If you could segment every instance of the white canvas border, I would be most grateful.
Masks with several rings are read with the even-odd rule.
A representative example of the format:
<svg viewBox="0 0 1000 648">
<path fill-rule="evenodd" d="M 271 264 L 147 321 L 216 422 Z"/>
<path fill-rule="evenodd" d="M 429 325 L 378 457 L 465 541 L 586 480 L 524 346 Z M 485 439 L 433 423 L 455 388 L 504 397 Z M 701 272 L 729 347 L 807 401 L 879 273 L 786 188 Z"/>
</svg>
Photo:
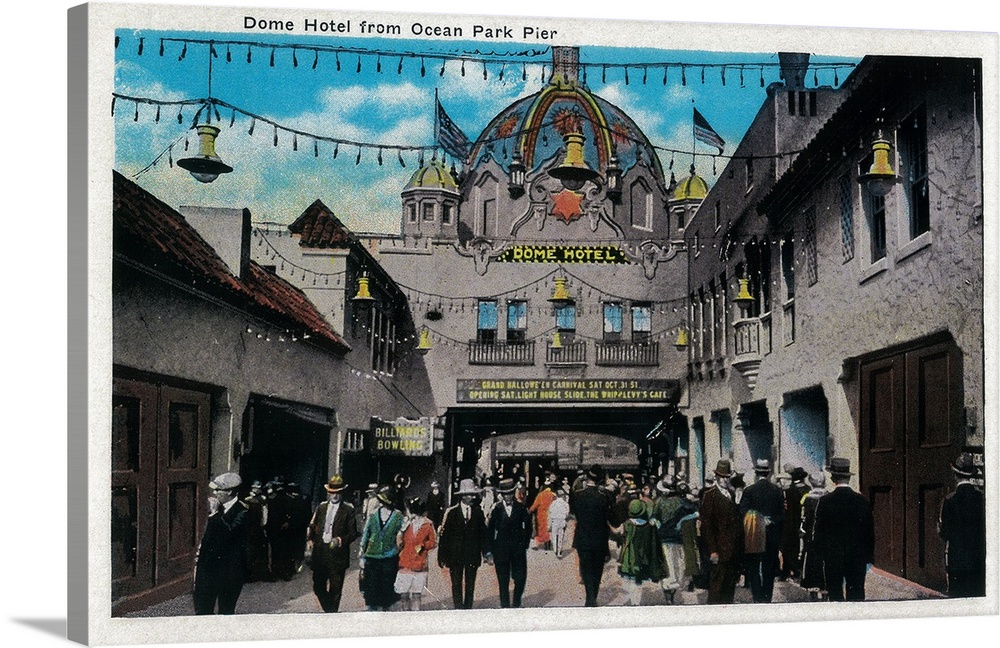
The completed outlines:
<svg viewBox="0 0 1000 648">
<path fill-rule="evenodd" d="M 431 612 L 385 617 L 393 627 L 376 626 L 368 613 L 340 614 L 333 629 L 331 618 L 318 615 L 245 615 L 229 619 L 110 619 L 109 530 L 107 526 L 109 495 L 109 449 L 105 431 L 110 427 L 108 407 L 111 348 L 109 303 L 111 186 L 109 170 L 113 165 L 113 151 L 104 144 L 114 140 L 107 96 L 113 86 L 113 49 L 95 47 L 112 41 L 114 28 L 122 26 L 203 30 L 207 24 L 220 31 L 238 31 L 240 8 L 192 8 L 180 6 L 90 4 L 90 54 L 88 64 L 89 155 L 88 249 L 90 269 L 88 357 L 90 361 L 89 398 L 88 498 L 90 644 L 280 639 L 427 633 L 529 630 L 557 630 L 773 621 L 908 618 L 997 613 L 997 561 L 989 565 L 988 590 L 994 594 L 982 601 L 871 603 L 849 608 L 793 606 L 714 608 L 662 608 L 575 610 L 571 609 L 470 612 Z M 823 46 L 835 47 L 838 54 L 939 54 L 977 56 L 984 58 L 984 170 L 985 186 L 986 295 L 996 295 L 997 249 L 996 215 L 997 211 L 997 56 L 995 35 L 992 42 L 982 35 L 735 25 L 659 24 L 640 22 L 603 22 L 595 29 L 591 21 L 561 18 L 523 20 L 527 24 L 550 24 L 560 31 L 559 44 L 647 45 L 656 47 L 750 51 L 756 48 L 830 53 Z M 997 404 L 986 398 L 986 421 L 989 475 L 996 475 Z M 997 384 L 994 349 L 986 345 L 986 393 L 995 395 Z M 996 340 L 996 302 L 987 299 L 985 338 Z M 262 15 L 318 15 L 326 10 L 254 10 Z M 996 480 L 989 480 L 989 519 L 997 520 Z M 371 18 L 375 12 L 336 12 Z M 995 558 L 996 536 L 991 533 L 991 556 Z M 505 22 L 518 25 L 518 18 L 506 18 Z M 471 25 L 474 18 L 459 17 Z"/>
</svg>

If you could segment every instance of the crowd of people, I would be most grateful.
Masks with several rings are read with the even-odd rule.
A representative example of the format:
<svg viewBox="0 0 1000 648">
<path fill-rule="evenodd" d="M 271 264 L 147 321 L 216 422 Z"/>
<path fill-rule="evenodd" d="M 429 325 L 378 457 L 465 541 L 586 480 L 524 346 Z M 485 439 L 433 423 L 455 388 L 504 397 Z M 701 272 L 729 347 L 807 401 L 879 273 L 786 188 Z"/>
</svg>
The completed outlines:
<svg viewBox="0 0 1000 648">
<path fill-rule="evenodd" d="M 834 457 L 824 472 L 810 474 L 800 466 L 787 465 L 778 477 L 767 459 L 755 461 L 750 481 L 723 458 L 700 486 L 692 486 L 683 472 L 638 481 L 629 472 L 608 476 L 599 464 L 578 472 L 574 481 L 549 473 L 530 501 L 524 479 L 507 478 L 483 484 L 463 478 L 454 489 L 450 508 L 437 481 L 423 498 L 411 496 L 409 478 L 399 474 L 389 484 L 369 484 L 362 500 L 354 505 L 343 500 L 348 485 L 336 474 L 325 485 L 327 497 L 312 513 L 295 486 L 277 478 L 266 484 L 254 483 L 243 501 L 236 497 L 242 482 L 234 472 L 218 476 L 212 483 L 211 513 L 198 560 L 194 594 L 196 613 L 233 613 L 243 581 L 289 579 L 308 561 L 312 571 L 314 593 L 324 612 L 338 612 L 346 574 L 354 558 L 358 560 L 360 589 L 368 610 L 420 610 L 429 570 L 436 564 L 451 585 L 451 604 L 456 610 L 473 607 L 478 570 L 485 564 L 496 571 L 500 607 L 521 608 L 528 575 L 528 552 L 533 549 L 551 552 L 557 562 L 572 553 L 587 607 L 596 606 L 607 562 L 615 560 L 626 605 L 639 605 L 646 588 L 658 591 L 666 605 L 679 604 L 678 592 L 705 589 L 707 604 L 733 603 L 741 579 L 755 604 L 772 602 L 776 580 L 792 582 L 807 590 L 812 600 L 864 601 L 865 583 L 875 552 L 874 522 L 868 500 L 849 485 L 854 474 L 848 459 Z M 948 549 L 949 596 L 985 596 L 985 503 L 971 456 L 964 452 L 952 465 L 958 486 L 943 504 L 939 528 Z"/>
</svg>

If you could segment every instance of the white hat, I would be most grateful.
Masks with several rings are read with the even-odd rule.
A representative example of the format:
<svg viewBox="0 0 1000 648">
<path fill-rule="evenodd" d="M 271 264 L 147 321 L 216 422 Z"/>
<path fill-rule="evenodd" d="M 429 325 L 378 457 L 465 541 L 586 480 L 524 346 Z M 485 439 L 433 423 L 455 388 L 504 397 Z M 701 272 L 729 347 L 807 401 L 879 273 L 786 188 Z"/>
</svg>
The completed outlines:
<svg viewBox="0 0 1000 648">
<path fill-rule="evenodd" d="M 472 479 L 461 479 L 459 487 L 455 494 L 460 496 L 463 495 L 476 495 L 480 492 Z"/>
<path fill-rule="evenodd" d="M 242 483 L 240 476 L 237 473 L 229 472 L 218 475 L 209 483 L 209 487 L 214 490 L 224 490 L 231 491 L 237 489 Z"/>
</svg>

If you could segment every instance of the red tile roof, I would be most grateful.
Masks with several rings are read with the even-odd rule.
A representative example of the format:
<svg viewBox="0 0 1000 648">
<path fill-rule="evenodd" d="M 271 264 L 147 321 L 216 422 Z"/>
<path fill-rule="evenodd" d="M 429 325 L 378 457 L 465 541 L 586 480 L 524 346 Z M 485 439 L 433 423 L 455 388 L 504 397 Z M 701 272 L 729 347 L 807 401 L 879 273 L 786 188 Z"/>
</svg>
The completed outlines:
<svg viewBox="0 0 1000 648">
<path fill-rule="evenodd" d="M 321 200 L 316 199 L 289 228 L 292 233 L 300 235 L 300 246 L 319 248 L 348 248 L 353 237 L 350 231 Z"/>
<path fill-rule="evenodd" d="M 115 255 L 124 257 L 213 295 L 279 327 L 310 334 L 336 352 L 345 353 L 351 348 L 330 326 L 301 290 L 250 260 L 246 277 L 235 277 L 214 250 L 179 213 L 120 174 L 114 171 L 113 224 L 113 246 Z"/>
</svg>

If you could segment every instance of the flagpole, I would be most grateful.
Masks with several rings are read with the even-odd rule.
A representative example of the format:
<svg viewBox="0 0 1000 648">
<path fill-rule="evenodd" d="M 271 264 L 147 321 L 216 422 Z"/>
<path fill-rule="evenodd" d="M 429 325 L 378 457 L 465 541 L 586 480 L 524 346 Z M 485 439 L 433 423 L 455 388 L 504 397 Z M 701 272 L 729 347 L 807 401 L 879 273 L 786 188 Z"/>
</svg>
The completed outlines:
<svg viewBox="0 0 1000 648">
<path fill-rule="evenodd" d="M 692 105 L 692 160 L 691 164 L 693 170 L 695 166 L 696 154 L 696 146 L 697 138 L 696 134 L 695 115 L 696 108 Z M 694 103 L 694 100 L 691 102 Z"/>
<path fill-rule="evenodd" d="M 439 102 L 438 95 L 438 90 L 435 86 L 434 107 L 434 144 L 436 148 L 440 139 L 440 125 L 438 111 Z"/>
</svg>

